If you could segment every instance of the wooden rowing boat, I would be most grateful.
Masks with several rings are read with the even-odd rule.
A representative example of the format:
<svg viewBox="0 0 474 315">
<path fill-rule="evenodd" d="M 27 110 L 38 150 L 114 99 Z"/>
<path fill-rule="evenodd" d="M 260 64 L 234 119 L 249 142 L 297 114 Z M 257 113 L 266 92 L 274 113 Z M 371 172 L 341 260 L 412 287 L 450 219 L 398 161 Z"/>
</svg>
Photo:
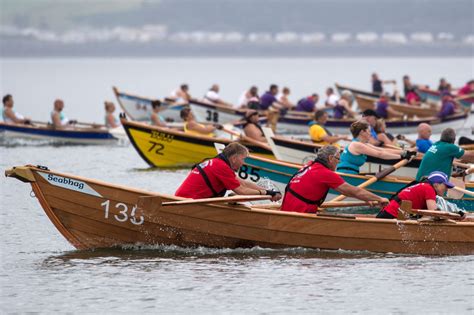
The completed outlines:
<svg viewBox="0 0 474 315">
<path fill-rule="evenodd" d="M 316 215 L 285 212 L 241 205 L 212 203 L 165 205 L 138 209 L 137 205 L 144 196 L 153 196 L 157 203 L 183 199 L 90 179 L 51 171 L 43 167 L 24 166 L 10 169 L 5 172 L 6 176 L 31 184 L 34 193 L 48 217 L 61 234 L 76 248 L 83 249 L 118 247 L 129 245 L 151 245 L 158 244 L 184 246 L 203 246 L 217 248 L 236 248 L 260 246 L 266 248 L 282 248 L 301 247 L 327 249 L 364 250 L 373 252 L 436 255 L 453 255 L 474 254 L 474 222 L 442 221 L 392 220 L 356 215 Z"/>
<path fill-rule="evenodd" d="M 431 101 L 440 103 L 441 101 L 441 94 L 440 92 L 436 90 L 432 90 L 428 88 L 425 88 L 421 87 L 416 90 L 422 99 L 430 100 Z M 473 103 L 472 98 L 468 98 L 470 99 L 461 99 L 457 101 L 466 108 L 470 108 Z"/>
<path fill-rule="evenodd" d="M 111 144 L 116 144 L 121 140 L 125 140 L 126 137 L 121 127 L 110 129 L 103 127 L 77 127 L 71 126 L 66 129 L 56 129 L 52 127 L 52 125 L 45 122 L 36 122 L 32 125 L 14 124 L 0 122 L 0 136 L 3 142 L 7 143 L 15 141 L 19 139 L 36 140 L 46 141 L 52 144 L 79 144 L 88 145 Z"/>
<path fill-rule="evenodd" d="M 416 116 L 417 117 L 436 117 L 439 111 L 439 108 L 433 108 L 432 106 L 424 104 L 421 106 L 412 106 L 405 103 L 398 103 L 392 101 L 388 103 L 391 108 L 397 111 L 405 114 L 410 117 Z M 368 109 L 376 110 L 376 104 L 378 100 L 377 98 L 370 97 L 354 94 L 356 100 L 358 104 L 361 111 Z"/>
<path fill-rule="evenodd" d="M 139 121 L 149 121 L 152 110 L 151 101 L 152 103 L 153 99 L 148 97 L 141 96 L 122 91 L 120 91 L 117 87 L 113 87 L 114 93 L 120 106 L 127 115 L 129 117 L 134 120 Z M 186 104 L 176 104 L 167 99 L 162 102 L 162 106 L 168 107 L 159 113 L 159 114 L 167 120 L 176 122 L 181 121 L 180 112 L 183 108 L 187 106 Z"/>
<path fill-rule="evenodd" d="M 335 83 L 336 89 L 337 89 L 339 94 L 342 94 L 343 91 L 346 90 L 350 91 L 353 95 L 357 95 L 374 98 L 379 98 L 380 94 L 367 91 L 354 88 L 342 85 Z M 402 97 L 400 97 L 399 101 L 403 103 L 406 103 L 406 99 Z M 396 101 L 396 98 L 392 96 L 390 99 L 392 101 Z"/>
<path fill-rule="evenodd" d="M 121 121 L 126 133 L 134 147 L 143 160 L 153 167 L 188 167 L 200 162 L 205 159 L 216 155 L 214 143 L 229 144 L 233 140 L 226 138 L 220 138 L 187 133 L 174 129 L 148 125 L 143 123 L 130 121 L 123 119 Z M 243 142 L 251 152 L 263 157 L 273 158 L 273 153 L 265 147 Z"/>
<path fill-rule="evenodd" d="M 277 161 L 251 155 L 245 159 L 244 164 L 237 173 L 240 178 L 257 182 L 262 178 L 270 179 L 280 191 L 284 190 L 292 175 L 296 173 L 303 166 L 302 164 Z M 409 183 L 413 181 L 413 176 L 409 177 L 401 176 L 388 176 L 368 186 L 366 189 L 382 197 L 389 198 L 396 192 L 403 188 Z M 348 174 L 337 172 L 345 181 L 354 186 L 358 186 L 374 176 L 368 175 L 358 175 Z M 449 201 L 456 204 L 461 208 L 470 211 L 474 211 L 474 197 L 464 195 L 461 199 L 457 199 L 444 198 Z M 474 193 L 474 181 L 466 181 L 466 189 Z M 328 199 L 338 196 L 338 192 L 330 190 Z"/>
</svg>

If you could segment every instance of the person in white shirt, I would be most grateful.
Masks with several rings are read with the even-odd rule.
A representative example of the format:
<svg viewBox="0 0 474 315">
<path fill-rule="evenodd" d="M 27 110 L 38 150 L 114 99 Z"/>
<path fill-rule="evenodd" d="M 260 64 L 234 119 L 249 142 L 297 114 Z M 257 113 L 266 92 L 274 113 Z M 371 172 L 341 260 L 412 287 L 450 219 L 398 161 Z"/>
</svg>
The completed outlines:
<svg viewBox="0 0 474 315">
<path fill-rule="evenodd" d="M 186 103 L 188 103 L 192 98 L 190 94 L 189 93 L 189 86 L 186 84 L 182 84 L 179 88 L 171 92 L 170 97 L 171 98 L 175 100 L 175 102 Z"/>
<path fill-rule="evenodd" d="M 248 108 L 250 103 L 259 103 L 258 89 L 256 86 L 252 86 L 249 90 L 244 91 L 239 99 L 238 104 L 232 107 L 236 108 L 234 109 Z"/>
<path fill-rule="evenodd" d="M 12 96 L 13 95 L 7 94 L 2 99 L 4 107 L 3 106 L 2 116 L 3 120 L 5 123 L 16 124 L 29 124 L 31 123 L 30 119 L 26 118 L 25 118 L 20 114 L 14 111 L 13 108 L 14 102 Z"/>
<path fill-rule="evenodd" d="M 337 105 L 340 98 L 339 96 L 335 94 L 333 88 L 329 87 L 326 90 L 326 94 L 327 98 L 324 105 L 325 105 L 325 107 L 321 108 L 327 112 L 328 112 L 329 116 L 333 116 L 334 112 L 333 111 L 334 107 Z"/>
<path fill-rule="evenodd" d="M 232 105 L 222 100 L 219 95 L 219 89 L 220 91 L 219 85 L 215 84 L 212 85 L 212 86 L 207 92 L 204 97 L 204 99 L 212 104 L 220 105 L 225 106 L 232 107 Z"/>
</svg>

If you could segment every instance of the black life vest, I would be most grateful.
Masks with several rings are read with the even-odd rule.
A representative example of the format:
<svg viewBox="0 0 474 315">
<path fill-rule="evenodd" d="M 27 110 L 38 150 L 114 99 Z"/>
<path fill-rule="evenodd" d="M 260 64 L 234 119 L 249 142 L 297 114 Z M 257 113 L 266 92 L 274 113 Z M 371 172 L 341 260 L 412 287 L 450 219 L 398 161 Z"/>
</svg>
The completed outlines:
<svg viewBox="0 0 474 315">
<path fill-rule="evenodd" d="M 201 165 L 204 161 L 211 160 L 209 159 L 205 159 L 200 162 L 200 163 L 193 166 L 193 170 L 195 167 L 199 172 L 200 174 L 203 178 L 206 184 L 211 191 L 213 195 L 212 197 L 223 197 L 228 189 L 224 189 L 219 192 L 216 191 L 212 185 L 207 174 L 201 166 Z M 230 163 L 226 157 L 221 153 L 214 157 L 222 160 L 231 168 Z"/>
<path fill-rule="evenodd" d="M 329 169 L 329 168 L 325 161 L 319 160 L 321 159 L 316 158 L 316 159 L 300 170 L 293 175 L 290 179 L 286 187 L 285 188 L 285 194 L 290 193 L 298 199 L 304 202 L 305 203 L 312 205 L 316 205 L 319 207 L 325 200 L 329 191 L 329 190 L 326 191 L 324 195 L 321 199 L 313 200 L 307 198 L 299 194 L 292 189 L 291 189 L 290 185 L 293 178 L 298 175 L 304 172 L 316 163 L 318 163 Z"/>
<path fill-rule="evenodd" d="M 261 132 L 261 136 L 265 136 L 264 135 L 263 131 L 260 125 L 249 121 L 247 119 L 247 121 L 244 125 L 243 123 L 243 128 L 244 130 L 246 126 L 250 124 L 252 124 L 256 126 L 260 131 Z"/>
</svg>

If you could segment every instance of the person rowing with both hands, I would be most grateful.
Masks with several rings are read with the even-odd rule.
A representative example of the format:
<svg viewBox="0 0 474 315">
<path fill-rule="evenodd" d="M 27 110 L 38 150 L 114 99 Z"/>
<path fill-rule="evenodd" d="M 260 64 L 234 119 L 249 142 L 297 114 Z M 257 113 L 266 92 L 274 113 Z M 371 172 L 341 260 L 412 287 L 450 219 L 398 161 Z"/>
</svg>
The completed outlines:
<svg viewBox="0 0 474 315">
<path fill-rule="evenodd" d="M 251 182 L 238 178 L 235 173 L 240 169 L 249 153 L 246 147 L 236 142 L 233 142 L 226 146 L 222 152 L 215 157 L 196 165 L 176 191 L 175 195 L 181 197 L 197 199 L 217 197 L 222 197 L 226 194 L 227 190 L 231 190 L 239 195 L 270 195 L 272 201 L 276 201 L 280 200 L 282 196 L 280 192 L 272 190 L 268 190 Z"/>
<path fill-rule="evenodd" d="M 347 146 L 345 148 L 341 156 L 340 162 L 337 166 L 337 171 L 340 172 L 350 174 L 359 174 L 360 167 L 366 162 L 368 156 L 370 156 L 386 160 L 392 160 L 405 159 L 410 160 L 418 154 L 414 151 L 403 151 L 395 149 L 383 148 L 377 147 L 369 143 L 371 136 L 370 128 L 367 122 L 358 121 L 351 124 L 350 129 L 353 136 L 352 142 Z"/>
</svg>

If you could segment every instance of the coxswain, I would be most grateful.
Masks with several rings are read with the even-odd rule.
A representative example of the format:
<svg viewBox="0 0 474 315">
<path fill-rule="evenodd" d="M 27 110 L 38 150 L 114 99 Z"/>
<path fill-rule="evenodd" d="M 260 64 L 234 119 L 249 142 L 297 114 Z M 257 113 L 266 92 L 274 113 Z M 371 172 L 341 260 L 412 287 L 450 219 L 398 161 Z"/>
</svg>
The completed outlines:
<svg viewBox="0 0 474 315">
<path fill-rule="evenodd" d="M 3 109 L 2 116 L 3 120 L 5 123 L 14 124 L 30 124 L 31 120 L 27 118 L 25 118 L 20 114 L 14 111 L 13 109 L 14 103 L 12 95 L 8 94 L 4 96 L 2 100 L 3 104 Z"/>
<path fill-rule="evenodd" d="M 448 177 L 444 172 L 436 171 L 429 174 L 426 178 L 422 178 L 420 182 L 415 182 L 410 184 L 392 196 L 390 203 L 379 212 L 376 217 L 386 219 L 393 219 L 397 218 L 399 209 L 402 201 L 406 200 L 412 202 L 412 208 L 416 209 L 439 210 L 436 201 L 436 195 L 440 196 L 444 196 L 448 188 L 453 188 L 455 185 L 448 181 Z"/>
<path fill-rule="evenodd" d="M 370 156 L 386 160 L 391 160 L 406 159 L 410 160 L 416 155 L 416 151 L 404 151 L 396 149 L 382 148 L 371 145 L 368 141 L 371 137 L 369 125 L 366 122 L 358 121 L 351 124 L 350 130 L 353 136 L 352 142 L 346 146 L 341 156 L 340 162 L 337 166 L 337 171 L 350 174 L 358 174 L 360 168 L 366 161 L 368 156 Z"/>
<path fill-rule="evenodd" d="M 262 142 L 267 142 L 262 129 L 260 125 L 259 124 L 259 116 L 257 111 L 253 110 L 247 110 L 246 114 L 245 115 L 245 124 L 243 125 L 243 129 L 246 136 L 255 140 Z"/>
<path fill-rule="evenodd" d="M 198 135 L 214 136 L 213 132 L 217 129 L 222 130 L 223 126 L 219 124 L 214 124 L 204 125 L 197 122 L 190 108 L 185 108 L 180 111 L 180 116 L 184 121 L 184 131 L 187 133 Z"/>
<path fill-rule="evenodd" d="M 276 201 L 282 198 L 281 193 L 273 190 L 268 190 L 251 182 L 243 180 L 237 177 L 236 173 L 244 163 L 244 159 L 248 156 L 248 149 L 244 146 L 236 142 L 233 142 L 226 146 L 222 152 L 214 158 L 205 161 L 195 166 L 177 190 L 175 194 L 176 196 L 196 199 L 216 197 L 223 197 L 229 189 L 239 195 L 270 195 L 272 201 Z"/>
<path fill-rule="evenodd" d="M 388 204 L 388 199 L 381 197 L 361 188 L 348 184 L 334 171 L 340 158 L 340 150 L 335 146 L 329 144 L 318 150 L 317 157 L 315 160 L 298 171 L 290 180 L 285 190 L 285 195 L 282 203 L 281 210 L 286 211 L 309 213 L 316 213 L 320 205 L 324 202 L 329 190 L 333 189 L 346 196 L 356 198 L 367 202 L 372 205 L 377 202 L 383 205 Z"/>
<path fill-rule="evenodd" d="M 466 151 L 457 145 L 455 145 L 456 134 L 453 128 L 447 128 L 442 131 L 440 140 L 434 143 L 423 156 L 421 163 L 416 176 L 416 180 L 418 180 L 434 171 L 440 171 L 448 175 L 451 174 L 453 159 L 457 158 L 466 163 L 474 163 L 474 151 Z"/>
</svg>

